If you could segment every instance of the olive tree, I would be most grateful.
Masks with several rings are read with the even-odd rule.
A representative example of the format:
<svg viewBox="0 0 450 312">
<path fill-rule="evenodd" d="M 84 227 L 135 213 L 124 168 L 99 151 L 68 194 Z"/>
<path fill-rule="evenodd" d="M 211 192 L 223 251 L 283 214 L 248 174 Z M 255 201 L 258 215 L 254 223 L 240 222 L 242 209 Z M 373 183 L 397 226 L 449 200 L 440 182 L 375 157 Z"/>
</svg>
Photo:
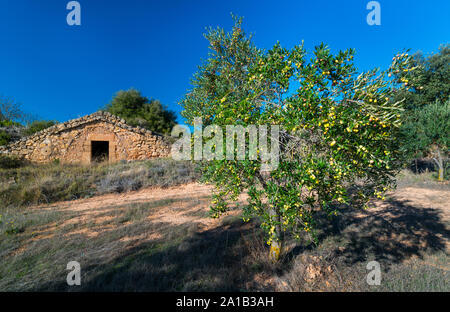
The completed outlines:
<svg viewBox="0 0 450 312">
<path fill-rule="evenodd" d="M 201 117 L 203 130 L 209 125 L 218 126 L 222 134 L 227 134 L 230 125 L 241 126 L 248 130 L 251 125 L 266 126 L 280 131 L 258 133 L 259 137 L 267 135 L 271 147 L 279 146 L 279 163 L 269 170 L 264 167 L 264 151 L 258 146 L 256 158 L 250 155 L 252 139 L 250 134 L 245 137 L 245 159 L 232 159 L 220 157 L 202 162 L 204 180 L 216 185 L 212 203 L 213 216 L 218 216 L 228 210 L 231 203 L 244 193 L 248 194 L 248 204 L 243 207 L 244 221 L 257 216 L 261 221 L 261 226 L 267 235 L 267 244 L 271 246 L 269 256 L 276 262 L 282 249 L 284 239 L 289 236 L 300 238 L 303 234 L 315 240 L 318 211 L 323 211 L 331 217 L 338 214 L 340 208 L 349 205 L 364 206 L 367 201 L 375 196 L 383 199 L 383 193 L 394 184 L 394 176 L 399 168 L 398 131 L 402 116 L 402 100 L 393 101 L 395 91 L 407 87 L 403 84 L 394 86 L 395 82 L 389 77 L 395 69 L 411 74 L 410 57 L 405 53 L 396 55 L 390 67 L 383 71 L 376 69 L 358 74 L 353 62 L 355 50 L 351 49 L 332 54 L 326 45 L 317 46 L 311 55 L 307 54 L 302 43 L 288 50 L 277 43 L 268 52 L 257 48 L 241 28 L 242 19 L 237 19 L 233 29 L 228 33 L 219 28 L 209 30 L 206 36 L 210 43 L 209 57 L 199 68 L 192 81 L 193 88 L 186 94 L 181 103 L 184 108 L 182 114 L 191 125 Z M 237 155 L 237 145 L 223 143 L 219 150 Z M 203 147 L 217 151 L 217 144 L 209 144 L 206 139 Z M 222 141 L 209 138 L 216 143 Z"/>
</svg>

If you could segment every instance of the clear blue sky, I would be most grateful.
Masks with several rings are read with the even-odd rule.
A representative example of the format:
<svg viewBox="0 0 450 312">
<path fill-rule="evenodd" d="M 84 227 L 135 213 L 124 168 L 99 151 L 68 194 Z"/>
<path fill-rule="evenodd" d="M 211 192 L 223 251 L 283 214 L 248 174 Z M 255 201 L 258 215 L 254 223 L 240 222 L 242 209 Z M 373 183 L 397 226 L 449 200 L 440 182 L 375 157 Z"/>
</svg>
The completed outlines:
<svg viewBox="0 0 450 312">
<path fill-rule="evenodd" d="M 450 41 L 450 1 L 398 0 L 381 0 L 381 26 L 369 26 L 366 22 L 368 0 L 325 1 L 321 0 L 269 1 L 228 0 L 224 1 L 166 0 L 145 1 L 141 0 L 112 1 L 100 0 L 79 0 L 81 7 L 81 26 L 68 26 L 66 22 L 68 0 L 0 0 L 0 95 L 13 97 L 22 104 L 25 110 L 42 118 L 63 121 L 94 112 L 110 101 L 116 91 L 133 87 L 139 89 L 146 96 L 159 99 L 178 113 L 182 110 L 177 104 L 189 87 L 190 79 L 200 63 L 207 55 L 207 42 L 203 36 L 206 26 L 219 26 L 229 29 L 232 25 L 231 12 L 244 18 L 244 29 L 254 34 L 254 41 L 259 47 L 269 49 L 278 39 L 283 46 L 290 47 L 304 39 L 308 51 L 321 42 L 328 43 L 334 51 L 351 47 L 357 49 L 356 62 L 360 69 L 368 69 L 372 67 L 386 67 L 395 53 L 405 48 L 426 53 L 437 51 L 440 44 Z"/>
</svg>

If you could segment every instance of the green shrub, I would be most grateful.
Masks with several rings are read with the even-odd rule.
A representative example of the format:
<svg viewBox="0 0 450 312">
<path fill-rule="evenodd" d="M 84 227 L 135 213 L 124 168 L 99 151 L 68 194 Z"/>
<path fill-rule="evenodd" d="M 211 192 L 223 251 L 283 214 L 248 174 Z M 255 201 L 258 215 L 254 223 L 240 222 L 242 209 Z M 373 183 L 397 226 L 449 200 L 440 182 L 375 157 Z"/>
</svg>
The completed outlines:
<svg viewBox="0 0 450 312">
<path fill-rule="evenodd" d="M 38 121 L 34 121 L 30 124 L 27 127 L 24 131 L 25 136 L 29 136 L 44 129 L 48 128 L 56 124 L 58 122 L 54 121 L 40 120 Z"/>
<path fill-rule="evenodd" d="M 11 135 L 4 130 L 0 130 L 0 146 L 3 145 L 7 145 L 11 140 Z"/>
<path fill-rule="evenodd" d="M 5 235 L 6 234 L 10 235 L 20 233 L 24 231 L 24 227 L 20 225 L 16 224 L 17 223 L 13 220 L 10 220 L 10 221 L 6 223 Z"/>
<path fill-rule="evenodd" d="M 9 120 L 8 120 L 2 119 L 4 120 L 0 120 L 0 127 L 8 127 L 17 126 L 21 126 L 21 124 L 20 123 Z"/>
<path fill-rule="evenodd" d="M 447 161 L 445 166 L 444 175 L 444 179 L 446 180 L 450 180 L 450 161 Z"/>
<path fill-rule="evenodd" d="M 25 163 L 25 161 L 17 157 L 12 156 L 14 157 L 4 155 L 0 155 L 0 168 L 3 169 L 9 169 L 18 168 L 24 165 Z"/>
</svg>

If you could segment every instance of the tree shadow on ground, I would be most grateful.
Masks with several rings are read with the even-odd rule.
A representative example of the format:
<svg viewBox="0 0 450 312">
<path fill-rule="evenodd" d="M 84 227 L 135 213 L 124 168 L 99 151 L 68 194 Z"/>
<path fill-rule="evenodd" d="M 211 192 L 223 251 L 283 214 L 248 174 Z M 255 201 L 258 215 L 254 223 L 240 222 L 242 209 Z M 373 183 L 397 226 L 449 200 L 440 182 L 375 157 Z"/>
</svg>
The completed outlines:
<svg viewBox="0 0 450 312">
<path fill-rule="evenodd" d="M 48 283 L 39 287 L 38 291 L 165 291 L 241 291 L 240 286 L 247 280 L 252 278 L 252 272 L 248 272 L 243 262 L 249 251 L 242 244 L 242 237 L 248 235 L 254 231 L 254 226 L 250 223 L 243 223 L 241 219 L 234 222 L 204 231 L 198 231 L 194 224 L 184 229 L 177 229 L 174 225 L 173 232 L 179 231 L 170 241 L 156 240 L 141 243 L 103 264 L 92 263 L 86 267 L 82 267 L 82 286 L 68 287 L 63 278 L 57 283 Z M 183 230 L 187 235 L 182 239 L 176 239 Z"/>
<path fill-rule="evenodd" d="M 253 281 L 258 273 L 264 270 L 250 255 L 251 251 L 246 245 L 244 238 L 251 243 L 258 244 L 252 238 L 262 238 L 254 236 L 258 223 L 244 223 L 239 218 L 235 220 L 211 229 L 203 230 L 200 223 L 178 225 L 166 224 L 162 226 L 170 231 L 161 238 L 140 242 L 120 253 L 108 258 L 107 262 L 95 263 L 95 259 L 82 268 L 82 285 L 74 288 L 66 285 L 65 278 L 61 278 L 60 282 L 41 285 L 37 291 L 57 290 L 62 291 L 238 291 L 247 290 L 247 283 Z M 406 201 L 388 199 L 382 206 L 364 211 L 346 210 L 338 217 L 330 221 L 323 215 L 319 220 L 319 246 L 329 245 L 335 256 L 339 256 L 349 266 L 375 259 L 381 263 L 399 263 L 413 256 L 421 257 L 426 252 L 445 251 L 450 237 L 450 232 L 442 218 L 441 211 L 431 208 L 420 208 L 412 206 Z M 312 244 L 301 244 L 289 251 L 278 274 L 289 270 L 292 263 L 299 254 L 316 249 Z"/>
<path fill-rule="evenodd" d="M 413 256 L 422 258 L 423 253 L 445 251 L 450 238 L 450 232 L 446 223 L 442 217 L 442 211 L 432 208 L 424 208 L 412 206 L 406 201 L 391 198 L 375 209 L 362 210 L 346 209 L 337 217 L 330 221 L 323 214 L 319 219 L 319 226 L 321 230 L 318 237 L 319 245 L 326 242 L 335 244 L 335 254 L 344 258 L 345 263 L 350 265 L 371 260 L 387 263 L 399 263 Z M 290 251 L 294 256 L 304 252 L 305 247 L 299 246 Z"/>
</svg>

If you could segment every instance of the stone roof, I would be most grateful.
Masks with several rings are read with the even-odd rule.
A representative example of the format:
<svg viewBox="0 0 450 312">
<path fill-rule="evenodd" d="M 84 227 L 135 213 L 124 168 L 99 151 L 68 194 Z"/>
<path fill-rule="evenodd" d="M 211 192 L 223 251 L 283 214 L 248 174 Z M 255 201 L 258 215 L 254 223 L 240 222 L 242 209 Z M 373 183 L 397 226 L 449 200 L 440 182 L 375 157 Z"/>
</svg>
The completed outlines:
<svg viewBox="0 0 450 312">
<path fill-rule="evenodd" d="M 108 112 L 104 111 L 99 111 L 88 115 L 61 123 L 56 124 L 48 128 L 44 129 L 29 136 L 24 137 L 5 146 L 0 146 L 0 149 L 4 149 L 8 147 L 12 147 L 16 145 L 20 145 L 23 142 L 39 138 L 43 136 L 58 134 L 67 130 L 85 125 L 87 124 L 101 121 L 106 122 L 130 131 L 144 135 L 151 135 L 160 137 L 164 139 L 164 135 L 160 134 L 144 128 L 140 127 L 136 127 L 126 124 L 125 120 Z"/>
</svg>

